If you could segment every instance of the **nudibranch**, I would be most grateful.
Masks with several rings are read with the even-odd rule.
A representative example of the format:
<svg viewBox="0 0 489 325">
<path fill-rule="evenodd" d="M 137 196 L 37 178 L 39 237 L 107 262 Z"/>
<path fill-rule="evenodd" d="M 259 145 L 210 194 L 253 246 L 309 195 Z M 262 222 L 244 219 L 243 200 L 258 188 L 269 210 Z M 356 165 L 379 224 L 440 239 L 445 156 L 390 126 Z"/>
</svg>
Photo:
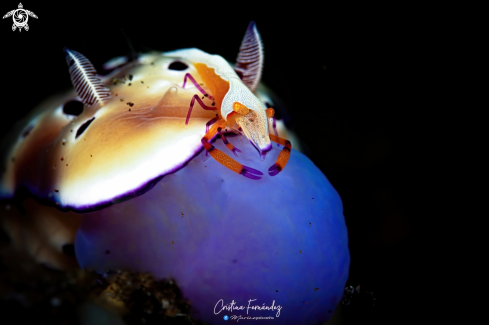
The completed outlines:
<svg viewBox="0 0 489 325">
<path fill-rule="evenodd" d="M 232 67 L 220 56 L 208 54 L 196 49 L 183 50 L 158 54 L 148 54 L 102 78 L 98 77 L 90 61 L 76 51 L 66 50 L 68 64 L 76 91 L 48 104 L 19 131 L 17 141 L 10 147 L 4 162 L 6 168 L 0 186 L 0 196 L 12 197 L 18 188 L 23 187 L 39 199 L 56 205 L 63 210 L 89 211 L 107 206 L 128 196 L 139 195 L 149 189 L 162 177 L 180 169 L 204 147 L 219 162 L 235 172 L 252 179 L 261 179 L 262 172 L 241 164 L 213 146 L 210 141 L 219 134 L 226 144 L 225 131 L 242 132 L 259 151 L 262 159 L 271 148 L 270 139 L 284 145 L 276 161 L 269 169 L 270 175 L 276 175 L 287 163 L 291 146 L 290 142 L 268 132 L 268 118 L 273 116 L 273 108 L 265 108 L 265 104 L 253 94 L 261 75 L 262 47 L 256 27 L 252 22 L 243 41 L 236 69 L 243 77 L 243 82 Z M 240 148 L 228 145 L 229 149 L 236 155 Z M 196 99 L 204 109 L 192 108 Z M 186 84 L 187 79 L 192 80 L 195 87 Z M 251 56 L 247 54 L 251 47 Z"/>
<path fill-rule="evenodd" d="M 303 154 L 293 149 L 281 131 L 279 122 L 269 135 L 269 123 L 275 124 L 270 96 L 259 83 L 263 64 L 263 48 L 255 23 L 250 23 L 234 68 L 221 57 L 195 49 L 141 55 L 134 61 L 112 60 L 105 67 L 116 68 L 104 77 L 98 76 L 90 61 L 78 52 L 66 49 L 66 57 L 75 91 L 43 103 L 13 135 L 13 139 L 4 153 L 4 167 L 0 182 L 0 198 L 9 204 L 6 227 L 14 242 L 19 223 L 11 222 L 14 218 L 53 220 L 74 219 L 51 246 L 51 254 L 56 246 L 61 253 L 64 240 L 70 240 L 70 229 L 77 229 L 74 250 L 79 266 L 103 272 L 116 269 L 125 269 L 152 273 L 156 278 L 174 278 L 191 305 L 196 316 L 207 322 L 217 323 L 225 317 L 273 317 L 276 324 L 316 324 L 328 319 L 341 299 L 349 268 L 347 235 L 341 200 L 322 172 Z M 258 166 L 267 166 L 269 175 L 262 176 Z M 227 155 L 226 150 L 238 156 L 239 162 Z M 250 141 L 241 141 L 241 136 L 233 136 L 236 131 Z M 67 264 L 59 261 L 51 263 L 61 267 Z M 47 231 L 46 241 L 54 233 Z M 283 147 L 271 146 L 275 141 Z"/>
</svg>

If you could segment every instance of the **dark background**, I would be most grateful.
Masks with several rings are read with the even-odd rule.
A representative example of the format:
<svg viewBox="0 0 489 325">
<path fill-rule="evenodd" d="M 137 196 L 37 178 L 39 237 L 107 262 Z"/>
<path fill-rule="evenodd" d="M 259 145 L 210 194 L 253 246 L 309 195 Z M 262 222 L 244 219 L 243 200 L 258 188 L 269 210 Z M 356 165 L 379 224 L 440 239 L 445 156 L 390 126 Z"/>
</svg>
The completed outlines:
<svg viewBox="0 0 489 325">
<path fill-rule="evenodd" d="M 71 83 L 62 48 L 66 47 L 81 52 L 101 71 L 101 65 L 108 59 L 131 52 L 126 37 L 137 52 L 152 50 L 166 51 L 190 47 L 196 47 L 234 62 L 245 30 L 250 20 L 255 20 L 265 46 L 265 64 L 263 81 L 283 99 L 300 138 L 308 147 L 310 157 L 325 174 L 342 197 L 349 236 L 351 267 L 348 285 L 361 286 L 360 294 L 353 297 L 351 305 L 342 307 L 343 320 L 348 324 L 368 322 L 401 323 L 412 317 L 420 318 L 422 289 L 420 279 L 433 277 L 426 264 L 433 258 L 425 241 L 438 217 L 424 202 L 435 202 L 431 178 L 424 173 L 431 168 L 428 129 L 436 124 L 435 105 L 421 96 L 429 92 L 433 71 L 426 68 L 426 62 L 432 60 L 431 49 L 436 41 L 437 30 L 424 28 L 424 15 L 407 13 L 409 8 L 377 7 L 311 8 L 304 5 L 288 8 L 283 6 L 267 11 L 256 5 L 223 13 L 213 6 L 203 3 L 196 5 L 172 3 L 154 6 L 147 2 L 126 7 L 121 4 L 106 6 L 83 4 L 50 5 L 23 1 L 24 8 L 33 11 L 39 18 L 29 18 L 30 31 L 12 32 L 12 18 L 0 21 L 2 76 L 0 134 L 2 139 L 15 121 L 22 117 L 46 97 L 70 88 Z M 18 2 L 6 1 L 0 7 L 2 14 L 17 8 Z M 367 292 L 373 292 L 374 301 Z"/>
</svg>

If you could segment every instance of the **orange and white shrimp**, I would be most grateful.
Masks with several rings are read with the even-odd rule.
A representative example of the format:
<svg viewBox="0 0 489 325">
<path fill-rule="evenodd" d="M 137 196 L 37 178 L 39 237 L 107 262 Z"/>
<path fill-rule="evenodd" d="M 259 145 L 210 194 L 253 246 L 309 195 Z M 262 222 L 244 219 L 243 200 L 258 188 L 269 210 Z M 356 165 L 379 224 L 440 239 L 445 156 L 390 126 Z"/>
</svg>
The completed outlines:
<svg viewBox="0 0 489 325">
<path fill-rule="evenodd" d="M 243 133 L 258 151 L 263 161 L 267 152 L 271 150 L 271 140 L 284 146 L 275 163 L 268 170 L 269 175 L 274 176 L 284 169 L 290 155 L 291 145 L 289 141 L 269 133 L 268 120 L 274 116 L 274 108 L 266 108 L 253 92 L 258 84 L 263 66 L 263 47 L 255 23 L 251 22 L 241 45 L 236 66 L 233 68 L 225 59 L 218 55 L 211 55 L 198 49 L 185 49 L 163 53 L 167 56 L 177 57 L 192 63 L 199 75 L 211 92 L 212 96 L 206 93 L 189 73 L 185 75 L 183 87 L 189 79 L 202 94 L 214 101 L 213 106 L 206 106 L 198 95 L 194 95 L 190 104 L 186 122 L 188 124 L 195 101 L 197 101 L 203 109 L 218 111 L 217 117 L 207 123 L 206 133 L 202 139 L 203 146 L 212 157 L 226 167 L 235 172 L 251 179 L 260 179 L 263 173 L 255 169 L 241 164 L 211 144 L 211 140 L 219 134 L 226 145 L 236 156 L 241 151 L 227 141 L 222 131 L 226 130 Z"/>
</svg>

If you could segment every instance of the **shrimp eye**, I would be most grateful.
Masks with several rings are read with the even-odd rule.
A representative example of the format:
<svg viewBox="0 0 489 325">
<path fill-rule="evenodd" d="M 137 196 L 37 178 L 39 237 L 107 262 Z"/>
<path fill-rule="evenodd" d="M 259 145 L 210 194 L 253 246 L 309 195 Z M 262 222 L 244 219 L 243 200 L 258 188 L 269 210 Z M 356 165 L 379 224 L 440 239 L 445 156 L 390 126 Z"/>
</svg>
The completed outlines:
<svg viewBox="0 0 489 325">
<path fill-rule="evenodd" d="M 282 109 L 281 105 L 277 105 L 276 103 L 272 104 L 268 102 L 264 102 L 264 103 L 267 108 L 273 107 L 271 108 L 274 108 L 274 117 L 278 120 L 282 120 L 283 118 L 282 114 L 281 113 Z"/>
<path fill-rule="evenodd" d="M 187 69 L 188 69 L 188 65 L 184 63 L 179 61 L 174 61 L 176 62 L 172 62 L 168 67 L 169 70 L 183 71 Z"/>
</svg>

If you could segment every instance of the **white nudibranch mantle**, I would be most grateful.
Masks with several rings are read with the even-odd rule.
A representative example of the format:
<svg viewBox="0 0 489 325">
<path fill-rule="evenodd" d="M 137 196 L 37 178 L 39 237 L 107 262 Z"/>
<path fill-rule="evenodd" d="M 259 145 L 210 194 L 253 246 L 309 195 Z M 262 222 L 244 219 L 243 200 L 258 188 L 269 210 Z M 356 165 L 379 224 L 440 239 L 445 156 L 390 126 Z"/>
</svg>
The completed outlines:
<svg viewBox="0 0 489 325">
<path fill-rule="evenodd" d="M 86 212 L 97 210 L 126 198 L 139 195 L 148 190 L 165 175 L 175 172 L 184 166 L 200 151 L 218 134 L 226 141 L 220 129 L 203 143 L 208 130 L 217 129 L 217 116 L 227 123 L 236 122 L 226 130 L 242 128 L 242 132 L 261 152 L 270 150 L 270 139 L 287 146 L 268 133 L 270 116 L 264 101 L 271 102 L 266 95 L 261 96 L 257 89 L 263 63 L 263 47 L 255 23 L 250 23 L 234 69 L 223 57 L 208 54 L 198 49 L 188 49 L 169 52 L 145 54 L 102 77 L 98 75 L 88 59 L 78 52 L 67 50 L 67 60 L 75 90 L 65 95 L 43 103 L 15 134 L 2 159 L 4 166 L 0 181 L 0 198 L 7 199 L 14 197 L 18 189 L 25 188 L 38 199 L 54 205 L 63 210 Z M 255 124 L 244 121 L 253 113 L 256 118 Z M 183 87 L 188 74 L 194 80 Z M 189 115 L 189 107 L 196 99 L 195 106 Z M 221 78 L 211 79 L 212 72 Z M 226 90 L 221 85 L 227 82 L 229 86 Z"/>
</svg>

